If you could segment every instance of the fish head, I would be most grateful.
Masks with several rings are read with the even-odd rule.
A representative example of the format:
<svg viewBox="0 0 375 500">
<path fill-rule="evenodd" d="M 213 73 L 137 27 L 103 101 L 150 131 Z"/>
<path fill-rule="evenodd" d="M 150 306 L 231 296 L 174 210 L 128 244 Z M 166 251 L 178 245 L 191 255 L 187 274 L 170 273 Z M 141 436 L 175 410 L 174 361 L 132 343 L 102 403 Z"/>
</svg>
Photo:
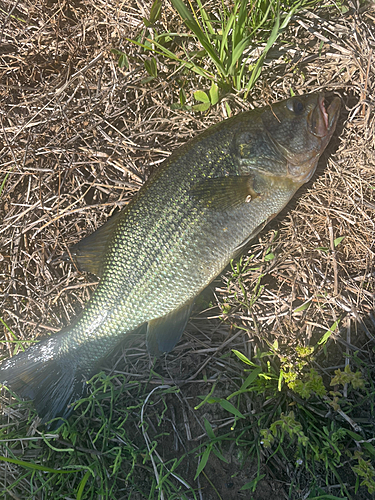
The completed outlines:
<svg viewBox="0 0 375 500">
<path fill-rule="evenodd" d="M 335 129 L 339 114 L 341 101 L 337 96 L 327 107 L 323 93 L 315 93 L 295 97 L 273 104 L 264 110 L 261 119 L 267 135 L 286 160 L 287 170 L 284 174 L 297 184 L 303 184 L 311 178 L 316 168 L 318 160 L 331 138 Z"/>
</svg>

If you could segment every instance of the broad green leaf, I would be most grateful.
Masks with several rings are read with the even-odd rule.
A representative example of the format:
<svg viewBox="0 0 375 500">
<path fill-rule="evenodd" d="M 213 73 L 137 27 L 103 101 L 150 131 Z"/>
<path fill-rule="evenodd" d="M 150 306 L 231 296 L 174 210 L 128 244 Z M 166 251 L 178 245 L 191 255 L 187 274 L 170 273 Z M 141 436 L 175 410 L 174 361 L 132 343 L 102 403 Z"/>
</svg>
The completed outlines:
<svg viewBox="0 0 375 500">
<path fill-rule="evenodd" d="M 345 237 L 346 236 L 342 236 L 337 238 L 334 240 L 334 247 L 336 248 L 341 242 Z"/>
<path fill-rule="evenodd" d="M 123 52 L 117 49 L 112 49 L 111 52 L 117 56 L 118 56 L 118 66 L 121 68 L 125 67 L 128 68 L 129 66 L 128 60 L 126 54 Z M 0 193 L 1 195 L 1 191 L 0 189 Z"/>
<path fill-rule="evenodd" d="M 206 402 L 210 404 L 212 404 L 216 403 L 220 401 L 220 398 L 208 397 L 210 398 L 206 398 Z"/>
<path fill-rule="evenodd" d="M 209 101 L 208 103 L 204 103 L 195 105 L 192 106 L 193 111 L 199 112 L 203 112 L 209 109 L 210 105 Z"/>
<path fill-rule="evenodd" d="M 212 82 L 211 86 L 210 91 L 209 90 L 211 104 L 214 105 L 219 101 L 219 89 L 217 84 L 213 82 Z"/>
<path fill-rule="evenodd" d="M 210 100 L 209 96 L 203 91 L 199 90 L 194 92 L 194 98 L 198 101 L 205 103 L 209 103 L 210 105 Z"/>
</svg>

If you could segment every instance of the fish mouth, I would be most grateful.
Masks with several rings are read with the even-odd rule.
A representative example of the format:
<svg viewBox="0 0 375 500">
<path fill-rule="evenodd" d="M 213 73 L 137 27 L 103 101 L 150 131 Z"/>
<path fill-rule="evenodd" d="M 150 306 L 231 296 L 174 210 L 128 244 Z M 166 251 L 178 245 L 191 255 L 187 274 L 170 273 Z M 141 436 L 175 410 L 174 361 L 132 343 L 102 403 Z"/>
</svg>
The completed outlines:
<svg viewBox="0 0 375 500">
<path fill-rule="evenodd" d="M 341 99 L 335 96 L 329 105 L 323 93 L 319 93 L 316 106 L 311 110 L 308 116 L 308 121 L 311 134 L 318 138 L 320 141 L 320 145 L 316 147 L 315 152 L 310 159 L 310 161 L 306 162 L 302 168 L 296 165 L 292 166 L 290 163 L 288 166 L 289 172 L 295 181 L 302 184 L 310 180 L 314 173 L 320 156 L 327 145 L 335 129 L 339 114 L 341 103 Z"/>
<path fill-rule="evenodd" d="M 318 95 L 318 102 L 314 109 L 311 112 L 309 117 L 310 127 L 311 133 L 315 136 L 321 138 L 325 137 L 330 134 L 330 132 L 334 130 L 339 114 L 340 107 L 341 101 L 338 97 L 334 97 L 331 103 L 326 107 L 328 101 L 324 98 L 324 94 L 320 93 Z"/>
</svg>

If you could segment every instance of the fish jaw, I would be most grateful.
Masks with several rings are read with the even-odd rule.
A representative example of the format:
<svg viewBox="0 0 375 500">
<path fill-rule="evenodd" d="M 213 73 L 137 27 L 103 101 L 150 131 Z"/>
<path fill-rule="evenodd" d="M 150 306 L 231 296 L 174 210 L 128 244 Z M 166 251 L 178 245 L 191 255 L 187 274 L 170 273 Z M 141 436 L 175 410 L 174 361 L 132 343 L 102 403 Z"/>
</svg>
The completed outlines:
<svg viewBox="0 0 375 500">
<path fill-rule="evenodd" d="M 319 158 L 327 146 L 335 130 L 340 111 L 341 101 L 338 97 L 334 98 L 330 105 L 326 108 L 323 94 L 319 92 L 316 106 L 312 109 L 307 118 L 309 134 L 316 139 L 315 155 L 314 153 L 310 159 L 301 164 L 295 164 L 292 162 L 288 162 L 288 174 L 296 184 L 301 185 L 309 181 L 315 172 Z"/>
<path fill-rule="evenodd" d="M 318 102 L 316 106 L 311 112 L 309 117 L 311 133 L 317 137 L 324 139 L 330 138 L 335 129 L 339 113 L 341 102 L 339 98 L 335 97 L 330 105 L 326 109 L 324 98 L 324 94 L 320 93 L 318 95 Z"/>
</svg>

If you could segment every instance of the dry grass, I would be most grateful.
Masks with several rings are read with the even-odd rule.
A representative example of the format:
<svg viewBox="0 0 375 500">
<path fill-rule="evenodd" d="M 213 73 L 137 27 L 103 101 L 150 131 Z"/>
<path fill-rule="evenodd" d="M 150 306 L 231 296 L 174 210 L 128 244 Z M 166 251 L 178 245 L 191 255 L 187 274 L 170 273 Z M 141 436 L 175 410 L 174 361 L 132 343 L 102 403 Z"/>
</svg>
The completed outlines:
<svg viewBox="0 0 375 500">
<path fill-rule="evenodd" d="M 226 106 L 220 105 L 203 115 L 170 109 L 178 99 L 179 84 L 171 69 L 160 62 L 159 77 L 146 84 L 142 53 L 125 39 L 136 36 L 150 6 L 128 0 L 121 2 L 79 0 L 43 1 L 0 2 L 0 182 L 4 182 L 0 198 L 0 298 L 2 319 L 19 340 L 37 339 L 68 324 L 83 308 L 95 287 L 94 277 L 83 275 L 59 259 L 71 245 L 100 226 L 107 218 L 131 199 L 150 173 L 170 152 L 200 131 L 226 117 Z M 322 89 L 342 96 L 343 108 L 337 132 L 321 161 L 316 175 L 282 214 L 260 236 L 248 253 L 256 256 L 241 278 L 249 298 L 261 273 L 264 288 L 250 311 L 240 286 L 229 271 L 213 285 L 219 304 L 228 303 L 232 308 L 225 320 L 216 304 L 191 320 L 187 333 L 174 351 L 158 363 L 155 370 L 162 375 L 164 384 L 181 384 L 177 415 L 170 417 L 175 427 L 181 427 L 182 445 L 191 449 L 205 433 L 202 423 L 203 416 L 225 428 L 234 421 L 202 410 L 198 424 L 192 408 L 198 403 L 197 394 L 207 394 L 213 381 L 220 379 L 218 393 L 229 394 L 238 375 L 230 361 L 219 357 L 234 348 L 248 355 L 278 338 L 281 346 L 312 344 L 340 318 L 341 326 L 330 345 L 331 356 L 319 361 L 324 370 L 343 364 L 343 353 L 360 352 L 368 363 L 373 363 L 374 319 L 375 99 L 375 11 L 369 6 L 357 11 L 350 2 L 350 12 L 324 20 L 311 13 L 295 20 L 283 39 L 290 41 L 269 54 L 266 66 L 246 105 L 239 96 L 226 95 L 233 113 L 289 96 L 291 89 L 298 94 Z M 143 338 L 133 338 L 121 358 L 116 361 L 115 372 L 147 384 L 150 364 Z M 274 498 L 288 498 L 269 468 L 262 490 L 270 489 Z M 6 357 L 14 351 L 13 334 L 4 326 L 1 335 L 1 356 Z M 240 498 L 238 488 L 252 477 L 251 467 L 247 476 L 236 480 L 235 488 L 227 491 L 223 479 L 223 498 Z M 120 70 L 111 49 L 116 47 L 128 53 L 130 68 Z M 192 101 L 192 92 L 203 86 L 198 77 L 187 78 L 185 90 Z M 170 28 L 171 6 L 164 4 L 162 23 Z M 266 262 L 263 258 L 270 247 L 276 258 Z M 13 422 L 23 417 L 15 410 L 7 417 Z M 160 378 L 151 374 L 150 385 L 160 385 Z M 312 305 L 303 311 L 294 310 L 309 300 Z M 334 241 L 339 237 L 345 237 L 336 247 Z M 253 262 L 260 262 L 255 272 Z M 180 26 L 174 17 L 175 30 Z"/>
</svg>

